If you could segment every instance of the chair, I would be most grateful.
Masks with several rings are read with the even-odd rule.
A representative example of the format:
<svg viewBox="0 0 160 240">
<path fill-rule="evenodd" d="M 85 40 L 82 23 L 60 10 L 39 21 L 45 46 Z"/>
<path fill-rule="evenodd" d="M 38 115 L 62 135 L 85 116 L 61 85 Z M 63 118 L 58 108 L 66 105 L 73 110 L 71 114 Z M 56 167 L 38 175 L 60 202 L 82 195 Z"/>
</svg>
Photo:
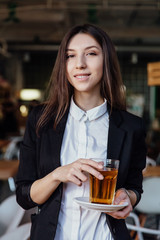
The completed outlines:
<svg viewBox="0 0 160 240">
<path fill-rule="evenodd" d="M 135 226 L 131 225 L 132 224 L 127 224 L 128 228 L 134 230 L 138 232 L 139 239 L 142 240 L 143 238 L 142 232 L 145 233 L 152 234 L 156 235 L 160 237 L 160 231 L 159 227 L 160 219 L 160 193 L 159 189 L 160 183 L 160 177 L 147 177 L 149 178 L 144 178 L 143 183 L 143 188 L 144 192 L 142 195 L 141 201 L 139 203 L 136 207 L 135 210 L 139 213 L 139 217 L 134 213 L 131 213 L 129 217 L 133 219 L 135 224 Z M 158 221 L 157 222 L 157 230 L 149 229 L 143 227 L 145 223 L 146 219 L 146 218 L 148 214 L 153 214 L 156 216 L 157 216 Z M 143 223 L 140 223 L 139 219 L 140 219 L 140 216 L 143 216 Z"/>
<path fill-rule="evenodd" d="M 15 176 L 18 170 L 19 164 L 19 160 L 10 161 L 3 159 L 5 160 L 0 160 L 0 180 L 7 180 L 9 184 L 9 187 L 12 192 L 15 192 L 16 187 L 15 186 L 14 176 Z"/>
<path fill-rule="evenodd" d="M 23 138 L 22 136 L 17 136 L 19 137 L 13 137 L 10 142 L 3 156 L 3 159 L 9 160 L 9 161 L 13 159 L 19 159 L 19 155 L 20 145 L 19 147 L 21 140 L 22 142 Z"/>
<path fill-rule="evenodd" d="M 142 195 L 141 201 L 139 203 L 136 207 L 135 209 L 140 212 L 147 214 L 160 214 L 160 193 L 159 189 L 160 185 L 160 177 L 147 177 L 149 178 L 144 178 L 143 183 L 143 188 L 144 192 Z"/>
<path fill-rule="evenodd" d="M 14 240 L 28 240 L 30 236 L 31 223 L 27 223 L 22 225 L 21 225 L 16 228 L 10 232 L 9 232 L 5 234 L 1 237 L 0 236 L 0 240 L 11 240 L 9 239 Z"/>
<path fill-rule="evenodd" d="M 1 236 L 6 233 L 14 230 L 20 223 L 22 219 L 25 212 L 25 210 L 20 207 L 16 201 L 16 197 L 14 194 L 3 201 L 0 205 L 0 236 Z"/>
<path fill-rule="evenodd" d="M 16 187 L 15 184 L 14 177 L 17 172 L 18 168 L 17 162 L 19 158 L 20 142 L 21 142 L 23 138 L 22 136 L 18 136 L 16 137 L 12 137 L 14 138 L 10 139 L 10 142 L 7 147 L 5 152 L 2 157 L 2 159 L 6 167 L 6 169 L 4 165 L 4 168 L 0 173 L 6 175 L 8 173 L 10 176 L 5 180 L 8 180 L 9 187 L 12 192 L 15 192 Z M 8 168 L 7 164 L 13 166 L 11 165 L 15 165 L 14 168 Z M 2 180 L 2 177 L 1 178 Z"/>
<path fill-rule="evenodd" d="M 129 223 L 126 224 L 128 229 L 131 230 L 136 231 L 138 235 L 138 240 L 144 240 L 143 234 L 141 233 L 146 233 L 152 235 L 156 235 L 154 236 L 160 237 L 160 230 L 151 229 L 149 228 L 141 227 L 140 224 L 138 216 L 133 212 L 131 212 L 128 218 L 130 218 L 134 220 L 134 225 Z M 160 239 L 160 238 L 156 238 L 159 239 Z"/>
</svg>

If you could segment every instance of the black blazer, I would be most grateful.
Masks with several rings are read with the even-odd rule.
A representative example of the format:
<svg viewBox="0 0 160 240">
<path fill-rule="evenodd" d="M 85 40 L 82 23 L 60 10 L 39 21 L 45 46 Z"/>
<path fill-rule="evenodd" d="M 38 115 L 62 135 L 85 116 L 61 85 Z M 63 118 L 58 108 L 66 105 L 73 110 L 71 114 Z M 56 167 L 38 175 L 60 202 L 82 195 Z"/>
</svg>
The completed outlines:
<svg viewBox="0 0 160 240">
<path fill-rule="evenodd" d="M 24 140 L 21 146 L 20 157 L 20 164 L 16 182 L 17 186 L 16 192 L 17 196 L 17 202 L 25 209 L 29 209 L 38 205 L 32 201 L 30 197 L 30 188 L 33 182 L 38 179 L 43 177 L 52 171 L 60 165 L 60 153 L 63 136 L 68 114 L 68 110 L 58 125 L 56 130 L 53 129 L 53 118 L 40 132 L 38 137 L 35 131 L 36 123 L 41 113 L 42 107 L 39 106 L 34 108 L 31 113 L 28 120 L 24 137 Z M 109 129 L 107 150 L 108 158 L 119 159 L 120 163 L 117 184 L 117 189 L 122 188 L 130 189 L 136 192 L 137 196 L 140 196 L 142 192 L 142 171 L 145 166 L 146 153 L 145 138 L 145 132 L 142 119 L 127 112 L 113 109 L 110 115 L 109 122 Z M 31 240 L 53 240 L 55 235 L 59 212 L 61 203 L 62 191 L 62 183 L 59 186 L 47 201 L 43 205 L 39 206 L 39 212 L 31 216 L 32 221 L 31 236 Z M 118 220 L 111 217 L 106 214 L 106 219 L 115 240 L 129 240 L 130 238 L 124 219 Z"/>
</svg>

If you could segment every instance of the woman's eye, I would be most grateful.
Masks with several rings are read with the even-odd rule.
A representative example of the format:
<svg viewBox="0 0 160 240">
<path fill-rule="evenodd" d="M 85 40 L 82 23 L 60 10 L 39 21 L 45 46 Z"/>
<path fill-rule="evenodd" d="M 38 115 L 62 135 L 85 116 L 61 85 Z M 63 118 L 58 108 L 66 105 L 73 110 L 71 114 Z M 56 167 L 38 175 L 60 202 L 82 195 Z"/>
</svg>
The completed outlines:
<svg viewBox="0 0 160 240">
<path fill-rule="evenodd" d="M 95 52 L 91 52 L 86 54 L 89 55 L 93 56 L 97 55 Z"/>
<path fill-rule="evenodd" d="M 66 55 L 66 57 L 67 59 L 72 58 L 75 56 L 72 54 L 68 54 L 70 55 Z"/>
</svg>

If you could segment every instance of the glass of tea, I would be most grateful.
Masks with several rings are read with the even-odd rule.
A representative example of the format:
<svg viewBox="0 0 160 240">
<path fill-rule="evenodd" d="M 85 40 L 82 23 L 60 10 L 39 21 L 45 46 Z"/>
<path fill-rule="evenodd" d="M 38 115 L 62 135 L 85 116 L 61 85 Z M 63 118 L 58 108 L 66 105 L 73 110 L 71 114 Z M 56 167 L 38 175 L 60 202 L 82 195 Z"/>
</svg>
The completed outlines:
<svg viewBox="0 0 160 240">
<path fill-rule="evenodd" d="M 103 169 L 99 170 L 98 171 L 104 176 L 104 180 L 100 180 L 94 176 L 90 174 L 89 175 L 89 182 L 90 188 L 89 201 L 92 203 L 108 204 L 112 204 L 113 203 L 116 186 L 118 172 L 119 164 L 119 160 L 111 159 L 97 159 L 91 158 L 95 161 L 102 162 L 104 163 L 104 165 Z"/>
</svg>

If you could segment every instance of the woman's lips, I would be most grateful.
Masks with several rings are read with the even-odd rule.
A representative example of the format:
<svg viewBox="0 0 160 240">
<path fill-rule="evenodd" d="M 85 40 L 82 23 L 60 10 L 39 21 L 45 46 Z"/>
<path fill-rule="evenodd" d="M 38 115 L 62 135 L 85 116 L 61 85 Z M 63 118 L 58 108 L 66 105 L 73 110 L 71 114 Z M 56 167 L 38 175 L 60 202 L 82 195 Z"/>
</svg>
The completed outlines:
<svg viewBox="0 0 160 240">
<path fill-rule="evenodd" d="M 77 74 L 73 76 L 75 77 L 75 78 L 79 80 L 87 80 L 89 78 L 90 74 Z"/>
</svg>

